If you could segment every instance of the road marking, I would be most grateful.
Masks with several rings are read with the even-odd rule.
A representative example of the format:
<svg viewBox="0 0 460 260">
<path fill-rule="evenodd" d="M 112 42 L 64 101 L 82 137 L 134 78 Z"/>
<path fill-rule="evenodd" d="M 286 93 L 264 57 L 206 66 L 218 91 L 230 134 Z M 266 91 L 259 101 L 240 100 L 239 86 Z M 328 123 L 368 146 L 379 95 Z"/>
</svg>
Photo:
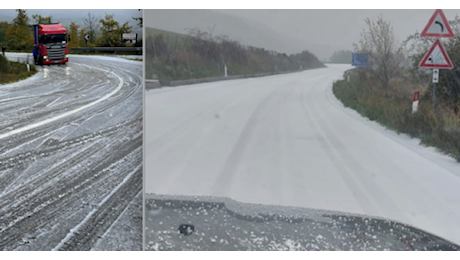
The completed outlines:
<svg viewBox="0 0 460 260">
<path fill-rule="evenodd" d="M 116 74 L 110 71 L 99 68 L 86 65 L 83 65 L 91 68 L 100 70 L 114 75 L 118 78 L 120 82 L 117 88 L 110 93 L 101 98 L 83 106 L 73 110 L 67 112 L 52 118 L 47 119 L 43 121 L 31 124 L 9 132 L 0 135 L 0 140 L 35 128 L 45 125 L 58 120 L 69 116 L 79 112 L 83 110 L 93 106 L 109 98 L 118 92 L 123 86 L 124 82 L 122 78 Z"/>
<path fill-rule="evenodd" d="M 1 100 L 0 99 L 0 103 L 8 102 L 13 101 L 24 99 L 31 98 L 35 97 L 33 96 L 21 96 L 19 97 L 9 98 Z"/>
</svg>

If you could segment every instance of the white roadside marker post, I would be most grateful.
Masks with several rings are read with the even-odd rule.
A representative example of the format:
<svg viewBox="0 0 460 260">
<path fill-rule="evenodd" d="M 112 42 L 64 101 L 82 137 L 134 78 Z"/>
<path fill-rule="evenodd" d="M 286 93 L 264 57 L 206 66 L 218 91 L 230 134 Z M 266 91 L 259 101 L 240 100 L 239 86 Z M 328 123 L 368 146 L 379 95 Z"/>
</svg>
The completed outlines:
<svg viewBox="0 0 460 260">
<path fill-rule="evenodd" d="M 29 53 L 27 56 L 26 65 L 28 72 L 30 72 L 29 56 Z"/>
<path fill-rule="evenodd" d="M 414 95 L 414 97 L 412 107 L 412 114 L 414 114 L 418 111 L 419 97 L 419 92 L 415 92 Z"/>
</svg>

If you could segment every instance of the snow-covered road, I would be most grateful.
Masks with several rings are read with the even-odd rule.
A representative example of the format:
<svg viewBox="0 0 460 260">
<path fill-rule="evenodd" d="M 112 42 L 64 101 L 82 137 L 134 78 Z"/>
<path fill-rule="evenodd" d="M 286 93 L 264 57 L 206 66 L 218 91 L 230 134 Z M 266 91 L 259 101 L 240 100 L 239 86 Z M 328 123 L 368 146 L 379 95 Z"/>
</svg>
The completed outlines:
<svg viewBox="0 0 460 260">
<path fill-rule="evenodd" d="M 142 250 L 142 218 L 141 214 L 142 188 L 142 63 L 114 57 L 71 55 L 69 63 L 65 65 L 37 66 L 39 72 L 31 78 L 12 84 L 0 85 L 0 250 Z M 23 53 L 6 53 L 7 58 L 14 61 L 28 57 Z"/>
<path fill-rule="evenodd" d="M 422 147 L 418 141 L 392 132 L 346 108 L 334 97 L 331 86 L 334 80 L 341 79 L 344 71 L 351 67 L 346 65 L 329 65 L 329 68 L 319 69 L 283 75 L 193 85 L 147 91 L 145 98 L 145 188 L 147 193 L 179 195 L 203 195 L 228 197 L 243 202 L 305 207 L 357 213 L 388 218 L 411 225 L 460 244 L 460 165 L 451 158 L 438 153 L 431 148 Z"/>
</svg>

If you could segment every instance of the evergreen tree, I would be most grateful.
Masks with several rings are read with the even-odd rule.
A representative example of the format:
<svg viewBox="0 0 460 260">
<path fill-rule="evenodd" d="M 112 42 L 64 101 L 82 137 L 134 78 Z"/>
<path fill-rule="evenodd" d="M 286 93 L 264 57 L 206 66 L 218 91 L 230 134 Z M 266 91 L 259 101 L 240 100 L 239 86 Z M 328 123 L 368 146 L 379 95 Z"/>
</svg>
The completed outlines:
<svg viewBox="0 0 460 260">
<path fill-rule="evenodd" d="M 32 49 L 34 40 L 33 39 L 33 34 L 32 30 L 28 28 L 29 18 L 25 10 L 17 9 L 17 13 L 18 13 L 11 26 L 9 26 L 6 36 L 7 45 L 10 50 L 23 50 Z"/>
</svg>

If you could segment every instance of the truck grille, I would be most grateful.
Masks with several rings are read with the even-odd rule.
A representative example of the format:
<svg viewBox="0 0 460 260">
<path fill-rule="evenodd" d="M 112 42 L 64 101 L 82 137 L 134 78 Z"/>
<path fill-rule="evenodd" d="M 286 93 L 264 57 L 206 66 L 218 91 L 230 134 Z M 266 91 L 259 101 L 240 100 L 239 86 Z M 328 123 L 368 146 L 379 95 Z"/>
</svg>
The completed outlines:
<svg viewBox="0 0 460 260">
<path fill-rule="evenodd" d="M 47 49 L 48 53 L 48 58 L 51 60 L 60 60 L 64 59 L 65 52 L 65 48 L 49 48 Z"/>
</svg>

